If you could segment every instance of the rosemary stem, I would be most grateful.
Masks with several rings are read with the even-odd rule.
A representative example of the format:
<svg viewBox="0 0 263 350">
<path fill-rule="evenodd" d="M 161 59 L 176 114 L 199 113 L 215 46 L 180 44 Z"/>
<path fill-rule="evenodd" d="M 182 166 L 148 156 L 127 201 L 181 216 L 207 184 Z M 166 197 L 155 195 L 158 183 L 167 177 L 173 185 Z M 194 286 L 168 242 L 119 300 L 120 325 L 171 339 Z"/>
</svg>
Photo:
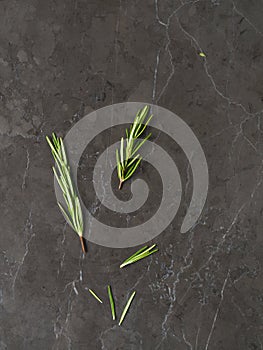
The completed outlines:
<svg viewBox="0 0 263 350">
<path fill-rule="evenodd" d="M 120 180 L 119 185 L 118 189 L 119 187 L 119 191 L 122 187 L 123 182 L 124 181 Z"/>
<path fill-rule="evenodd" d="M 83 236 L 79 236 L 80 240 L 83 253 L 86 253 L 86 249 L 84 241 Z"/>
</svg>

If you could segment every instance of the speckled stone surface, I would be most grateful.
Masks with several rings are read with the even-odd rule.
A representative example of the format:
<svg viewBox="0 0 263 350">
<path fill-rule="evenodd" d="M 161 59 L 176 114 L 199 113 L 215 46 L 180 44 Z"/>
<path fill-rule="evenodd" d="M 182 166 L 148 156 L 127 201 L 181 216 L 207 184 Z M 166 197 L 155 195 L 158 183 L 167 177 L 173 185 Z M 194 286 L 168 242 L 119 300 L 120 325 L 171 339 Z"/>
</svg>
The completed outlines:
<svg viewBox="0 0 263 350">
<path fill-rule="evenodd" d="M 262 111 L 263 91 L 262 65 L 263 43 L 262 1 L 256 0 L 182 0 L 142 1 L 26 0 L 22 1 L 2 0 L 0 4 L 0 204 L 1 208 L 0 245 L 0 350 L 73 349 L 142 350 L 263 350 L 263 237 L 262 232 L 263 202 L 262 163 L 263 141 Z M 126 101 L 142 101 L 160 105 L 179 115 L 192 129 L 200 141 L 208 161 L 210 180 L 208 198 L 200 220 L 191 231 L 181 235 L 179 228 L 188 205 L 183 202 L 172 224 L 153 242 L 159 245 L 159 253 L 124 270 L 117 266 L 135 249 L 110 249 L 89 243 L 86 258 L 82 257 L 78 238 L 65 223 L 56 204 L 51 167 L 53 162 L 44 137 L 54 131 L 62 136 L 86 114 L 103 106 Z M 137 295 L 122 327 L 118 327 L 111 319 L 106 290 L 107 284 L 111 284 L 116 300 L 118 318 L 129 294 L 135 288 Z M 166 147 L 174 154 L 189 195 L 192 181 L 187 164 L 175 145 L 166 140 Z M 79 188 L 83 199 L 87 194 L 87 182 L 93 171 L 85 151 L 79 167 Z M 145 164 L 136 175 L 148 179 L 158 174 L 151 173 Z M 105 301 L 101 306 L 84 288 L 93 288 Z M 97 138 L 88 153 L 100 148 L 104 140 Z M 125 201 L 129 197 L 129 185 L 120 194 Z M 149 210 L 156 210 L 157 196 L 149 205 Z M 101 211 L 93 197 L 95 211 Z"/>
</svg>

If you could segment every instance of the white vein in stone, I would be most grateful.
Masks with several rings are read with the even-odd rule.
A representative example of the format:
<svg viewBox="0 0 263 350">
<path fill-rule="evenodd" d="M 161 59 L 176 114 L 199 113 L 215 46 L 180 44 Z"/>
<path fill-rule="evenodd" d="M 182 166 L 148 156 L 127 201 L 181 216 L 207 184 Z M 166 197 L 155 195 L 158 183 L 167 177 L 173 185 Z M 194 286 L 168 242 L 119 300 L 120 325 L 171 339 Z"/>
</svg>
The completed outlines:
<svg viewBox="0 0 263 350">
<path fill-rule="evenodd" d="M 262 36 L 263 36 L 263 33 L 259 30 L 257 28 L 242 12 L 239 9 L 238 10 L 234 1 L 232 1 L 234 11 L 239 15 L 244 18 L 247 23 L 256 31 L 256 33 Z"/>
<path fill-rule="evenodd" d="M 160 53 L 161 49 L 159 49 L 156 56 L 156 62 L 154 72 L 153 83 L 152 100 L 153 104 L 155 99 L 156 94 L 156 90 L 157 78 L 159 63 L 160 57 Z"/>
<path fill-rule="evenodd" d="M 13 276 L 12 286 L 11 287 L 13 298 L 15 297 L 15 287 L 16 281 L 20 271 L 29 252 L 29 245 L 31 241 L 35 236 L 35 233 L 33 233 L 32 214 L 31 210 L 29 213 L 28 219 L 26 220 L 26 224 L 24 230 L 25 234 L 28 235 L 29 235 L 29 239 L 26 241 L 24 254 L 23 255 Z"/>
<path fill-rule="evenodd" d="M 230 97 L 224 95 L 219 89 L 213 77 L 209 71 L 208 66 L 208 61 L 206 57 L 203 58 L 204 62 L 204 66 L 205 72 L 211 83 L 215 91 L 222 99 L 226 100 L 229 104 L 229 105 L 233 105 L 238 107 L 242 109 L 247 115 L 252 116 L 262 112 L 263 110 L 257 111 L 259 112 L 253 113 L 249 112 L 241 103 L 237 102 L 236 102 Z M 182 26 L 178 17 L 176 16 L 178 24 L 180 28 L 187 38 L 190 39 L 191 43 L 193 43 L 195 48 L 201 52 L 203 52 L 203 50 L 201 46 L 195 38 L 195 37 L 185 30 Z"/>
<path fill-rule="evenodd" d="M 193 248 L 194 250 L 193 243 L 193 238 L 194 236 L 192 231 L 189 239 L 190 243 L 189 247 L 185 256 L 184 257 L 184 264 L 179 270 L 176 275 L 176 278 L 173 284 L 172 290 L 169 286 L 168 289 L 170 301 L 170 304 L 161 326 L 162 330 L 162 337 L 156 348 L 156 350 L 158 350 L 163 342 L 167 337 L 168 332 L 169 328 L 165 327 L 172 313 L 174 305 L 177 299 L 176 290 L 177 292 L 177 285 L 180 281 L 181 280 L 181 276 L 184 272 L 186 270 L 190 267 L 192 266 L 193 259 L 192 256 Z"/>
<path fill-rule="evenodd" d="M 205 350 L 209 350 L 208 349 L 210 342 L 215 326 L 218 316 L 220 308 L 222 304 L 224 298 L 224 294 L 225 288 L 226 287 L 229 276 L 230 271 L 228 270 L 227 274 L 222 287 L 220 294 L 220 301 L 216 310 L 213 320 L 212 324 L 207 340 L 205 347 Z"/>
<path fill-rule="evenodd" d="M 26 180 L 30 164 L 30 158 L 29 151 L 28 148 L 26 152 L 27 158 L 25 172 L 24 172 L 22 184 L 22 190 L 24 189 L 26 184 Z"/>
<path fill-rule="evenodd" d="M 192 344 L 187 340 L 183 329 L 182 328 L 182 333 L 184 341 L 187 346 L 190 350 L 193 350 Z"/>
</svg>

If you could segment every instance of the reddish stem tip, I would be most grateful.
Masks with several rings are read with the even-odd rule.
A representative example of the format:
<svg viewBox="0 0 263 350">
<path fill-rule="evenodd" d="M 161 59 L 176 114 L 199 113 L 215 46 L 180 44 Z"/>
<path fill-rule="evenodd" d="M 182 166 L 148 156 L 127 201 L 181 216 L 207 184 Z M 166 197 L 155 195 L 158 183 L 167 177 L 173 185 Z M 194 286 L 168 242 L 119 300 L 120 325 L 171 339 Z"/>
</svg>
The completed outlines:
<svg viewBox="0 0 263 350">
<path fill-rule="evenodd" d="M 80 238 L 81 245 L 83 253 L 86 253 L 86 249 L 84 240 L 82 236 L 79 236 Z"/>
</svg>

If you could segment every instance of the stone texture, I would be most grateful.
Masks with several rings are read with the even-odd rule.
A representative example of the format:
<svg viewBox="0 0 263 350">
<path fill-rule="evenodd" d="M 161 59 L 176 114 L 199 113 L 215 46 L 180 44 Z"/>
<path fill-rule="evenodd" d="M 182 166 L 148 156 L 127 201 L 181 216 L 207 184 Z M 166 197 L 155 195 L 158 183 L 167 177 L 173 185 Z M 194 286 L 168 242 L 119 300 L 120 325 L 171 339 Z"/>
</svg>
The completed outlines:
<svg viewBox="0 0 263 350">
<path fill-rule="evenodd" d="M 43 349 L 101 349 L 258 350 L 263 348 L 262 215 L 263 210 L 262 157 L 263 148 L 262 105 L 263 95 L 262 64 L 263 40 L 262 3 L 254 0 L 138 1 L 79 1 L 2 0 L 1 4 L 0 39 L 0 189 L 1 196 L 0 309 L 0 349 L 16 350 Z M 184 203 L 173 223 L 155 241 L 161 250 L 153 257 L 120 271 L 119 264 L 133 249 L 110 249 L 90 244 L 87 255 L 83 260 L 78 239 L 65 223 L 56 205 L 51 169 L 52 159 L 44 137 L 54 131 L 63 136 L 84 114 L 110 104 L 125 101 L 142 101 L 158 104 L 178 114 L 195 132 L 207 156 L 210 174 L 210 187 L 206 205 L 198 224 L 188 233 L 180 234 L 178 229 L 186 207 Z M 137 296 L 122 328 L 111 320 L 106 291 L 107 284 L 112 284 L 119 316 L 128 294 L 136 288 Z M 85 189 L 85 178 L 91 171 L 84 154 L 80 169 L 79 187 Z M 101 306 L 90 296 L 85 288 L 92 288 L 106 301 Z M 188 184 L 187 165 L 177 156 Z M 124 200 L 129 194 L 129 189 L 124 190 Z M 199 52 L 205 52 L 206 58 L 200 57 Z M 147 175 L 147 167 L 140 172 Z"/>
</svg>

